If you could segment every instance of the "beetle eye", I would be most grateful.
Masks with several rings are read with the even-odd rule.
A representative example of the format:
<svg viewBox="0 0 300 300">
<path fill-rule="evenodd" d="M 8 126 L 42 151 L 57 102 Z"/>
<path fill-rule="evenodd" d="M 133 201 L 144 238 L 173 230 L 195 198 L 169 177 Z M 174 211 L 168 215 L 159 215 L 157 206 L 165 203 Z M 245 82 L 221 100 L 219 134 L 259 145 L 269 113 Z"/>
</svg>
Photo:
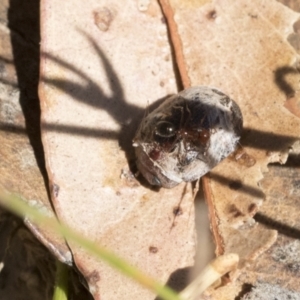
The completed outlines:
<svg viewBox="0 0 300 300">
<path fill-rule="evenodd" d="M 175 136 L 176 132 L 175 133 L 175 128 L 173 124 L 169 122 L 165 121 L 161 121 L 157 123 L 155 130 L 155 134 L 159 136 L 168 138 L 171 137 Z"/>
</svg>

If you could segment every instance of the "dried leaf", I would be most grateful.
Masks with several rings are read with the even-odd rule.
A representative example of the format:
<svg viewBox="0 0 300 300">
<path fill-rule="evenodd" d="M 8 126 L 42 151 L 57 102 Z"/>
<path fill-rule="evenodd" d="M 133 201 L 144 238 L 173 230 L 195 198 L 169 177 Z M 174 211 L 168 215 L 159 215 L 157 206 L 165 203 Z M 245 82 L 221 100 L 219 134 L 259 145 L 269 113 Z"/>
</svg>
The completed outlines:
<svg viewBox="0 0 300 300">
<path fill-rule="evenodd" d="M 174 16 L 182 42 L 182 49 L 191 85 L 204 84 L 220 87 L 240 104 L 244 116 L 245 136 L 241 143 L 244 149 L 222 163 L 212 173 L 209 184 L 213 199 L 222 199 L 222 203 L 215 204 L 216 213 L 221 221 L 219 228 L 234 230 L 246 225 L 251 226 L 249 220 L 255 211 L 255 206 L 259 205 L 263 195 L 257 187 L 257 183 L 262 177 L 261 170 L 265 170 L 268 162 L 277 158 L 279 152 L 285 150 L 297 138 L 297 134 L 291 134 L 300 128 L 300 121 L 293 116 L 283 107 L 285 96 L 274 81 L 274 73 L 283 65 L 289 65 L 296 54 L 288 43 L 284 41 L 298 15 L 285 8 L 278 10 L 279 4 L 275 3 L 264 5 L 262 10 L 257 8 L 260 2 L 248 4 L 240 2 L 234 3 L 227 1 L 217 1 L 202 6 L 197 3 L 171 1 L 175 12 Z M 263 39 L 267 34 L 272 35 L 272 39 L 268 39 L 268 43 L 264 43 Z M 190 42 L 197 39 L 201 39 L 201 43 L 195 45 Z M 265 78 L 260 88 L 256 88 L 261 82 L 261 78 Z M 286 53 L 279 60 L 278 53 Z M 251 34 L 251 30 L 256 30 L 255 34 Z M 196 67 L 201 63 L 201 67 Z"/>
<path fill-rule="evenodd" d="M 296 52 L 287 40 L 299 15 L 276 1 L 234 1 L 228 0 L 200 1 L 160 0 L 161 4 L 168 21 L 180 71 L 185 86 L 208 85 L 217 87 L 234 99 L 240 106 L 244 116 L 244 132 L 241 142 L 242 147 L 213 170 L 203 181 L 210 212 L 211 223 L 217 246 L 217 254 L 234 252 L 239 254 L 241 259 L 240 267 L 245 267 L 265 251 L 275 242 L 277 234 L 275 230 L 270 230 L 255 222 L 252 217 L 259 209 L 264 199 L 264 194 L 258 184 L 267 168 L 268 163 L 277 161 L 281 163 L 285 163 L 288 153 L 288 149 L 299 137 L 300 128 L 299 111 L 297 107 L 297 93 L 299 77 Z M 214 294 L 216 299 L 234 299 L 240 288 L 228 288 L 224 287 Z M 242 280 L 236 286 L 242 286 Z"/>
<path fill-rule="evenodd" d="M 40 95 L 42 108 L 42 132 L 48 173 L 52 188 L 53 205 L 60 219 L 72 227 L 101 245 L 105 246 L 149 274 L 165 282 L 173 271 L 191 265 L 195 247 L 193 193 L 191 184 L 182 185 L 171 190 L 162 189 L 158 192 L 136 180 L 128 166 L 134 160 L 132 138 L 148 104 L 177 91 L 167 30 L 161 10 L 155 1 L 122 2 L 116 1 L 63 2 L 59 1 L 42 1 L 42 46 Z M 95 260 L 78 247 L 70 245 L 78 268 L 84 274 L 95 299 L 152 299 L 156 296 L 145 290 L 102 263 Z"/>
</svg>

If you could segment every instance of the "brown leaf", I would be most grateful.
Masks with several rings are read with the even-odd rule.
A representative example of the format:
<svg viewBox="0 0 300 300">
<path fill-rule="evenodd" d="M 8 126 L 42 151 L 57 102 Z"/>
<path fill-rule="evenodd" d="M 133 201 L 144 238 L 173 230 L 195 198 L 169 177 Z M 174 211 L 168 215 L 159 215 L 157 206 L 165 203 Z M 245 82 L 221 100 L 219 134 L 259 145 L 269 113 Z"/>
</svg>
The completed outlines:
<svg viewBox="0 0 300 300">
<path fill-rule="evenodd" d="M 219 165 L 207 176 L 203 179 L 205 193 L 210 210 L 211 225 L 217 245 L 216 254 L 235 252 L 239 254 L 241 259 L 240 267 L 245 266 L 264 252 L 275 242 L 277 233 L 255 222 L 252 217 L 259 209 L 264 200 L 264 195 L 258 183 L 263 177 L 262 172 L 267 171 L 268 163 L 277 161 L 281 163 L 285 163 L 288 153 L 288 148 L 299 138 L 300 126 L 296 101 L 299 78 L 299 74 L 296 68 L 297 54 L 287 40 L 299 15 L 276 1 L 233 1 L 229 0 L 209 1 L 160 0 L 162 7 L 167 17 L 182 79 L 186 86 L 207 85 L 218 87 L 240 105 L 244 118 L 244 132 L 241 142 L 242 147 L 234 154 Z M 238 290 L 222 288 L 216 295 L 216 299 L 234 299 Z"/>
<path fill-rule="evenodd" d="M 75 229 L 96 242 L 110 249 L 147 273 L 162 281 L 166 281 L 172 272 L 192 264 L 194 253 L 194 223 L 193 192 L 191 184 L 181 185 L 171 190 L 162 189 L 158 192 L 137 181 L 129 167 L 134 161 L 132 138 L 148 104 L 177 91 L 167 30 L 161 10 L 155 1 L 122 2 L 118 1 L 100 1 L 78 2 L 42 1 L 42 50 L 40 94 L 42 110 L 42 132 L 48 173 L 52 187 L 52 200 L 59 218 Z M 87 255 L 82 249 L 71 244 L 75 262 L 86 278 L 95 299 L 153 299 L 155 296 L 111 268 Z M 175 213 L 179 205 L 182 214 Z"/>
</svg>

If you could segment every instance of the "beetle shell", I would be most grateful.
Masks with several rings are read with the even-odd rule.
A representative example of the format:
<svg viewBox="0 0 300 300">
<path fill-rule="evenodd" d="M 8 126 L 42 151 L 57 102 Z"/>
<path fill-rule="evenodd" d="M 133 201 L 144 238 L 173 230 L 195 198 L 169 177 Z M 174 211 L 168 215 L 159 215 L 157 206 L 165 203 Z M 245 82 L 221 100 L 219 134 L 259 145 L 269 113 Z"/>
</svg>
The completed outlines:
<svg viewBox="0 0 300 300">
<path fill-rule="evenodd" d="M 150 184 L 170 188 L 175 186 L 183 181 L 188 182 L 198 179 L 214 167 L 234 150 L 240 138 L 243 120 L 241 112 L 237 104 L 225 94 L 216 88 L 204 86 L 199 86 L 187 89 L 165 100 L 162 104 L 143 119 L 134 139 L 133 144 L 136 153 L 138 169 Z"/>
</svg>

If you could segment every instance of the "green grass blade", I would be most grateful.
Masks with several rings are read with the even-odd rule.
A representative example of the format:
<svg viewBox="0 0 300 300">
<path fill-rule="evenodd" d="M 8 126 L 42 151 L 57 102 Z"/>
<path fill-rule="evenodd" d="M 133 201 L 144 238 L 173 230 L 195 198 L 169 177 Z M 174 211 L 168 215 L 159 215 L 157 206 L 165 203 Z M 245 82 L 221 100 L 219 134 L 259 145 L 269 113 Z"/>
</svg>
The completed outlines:
<svg viewBox="0 0 300 300">
<path fill-rule="evenodd" d="M 69 271 L 69 267 L 61 262 L 57 260 L 56 263 L 55 285 L 54 289 L 53 300 L 68 300 L 68 285 Z"/>
</svg>

